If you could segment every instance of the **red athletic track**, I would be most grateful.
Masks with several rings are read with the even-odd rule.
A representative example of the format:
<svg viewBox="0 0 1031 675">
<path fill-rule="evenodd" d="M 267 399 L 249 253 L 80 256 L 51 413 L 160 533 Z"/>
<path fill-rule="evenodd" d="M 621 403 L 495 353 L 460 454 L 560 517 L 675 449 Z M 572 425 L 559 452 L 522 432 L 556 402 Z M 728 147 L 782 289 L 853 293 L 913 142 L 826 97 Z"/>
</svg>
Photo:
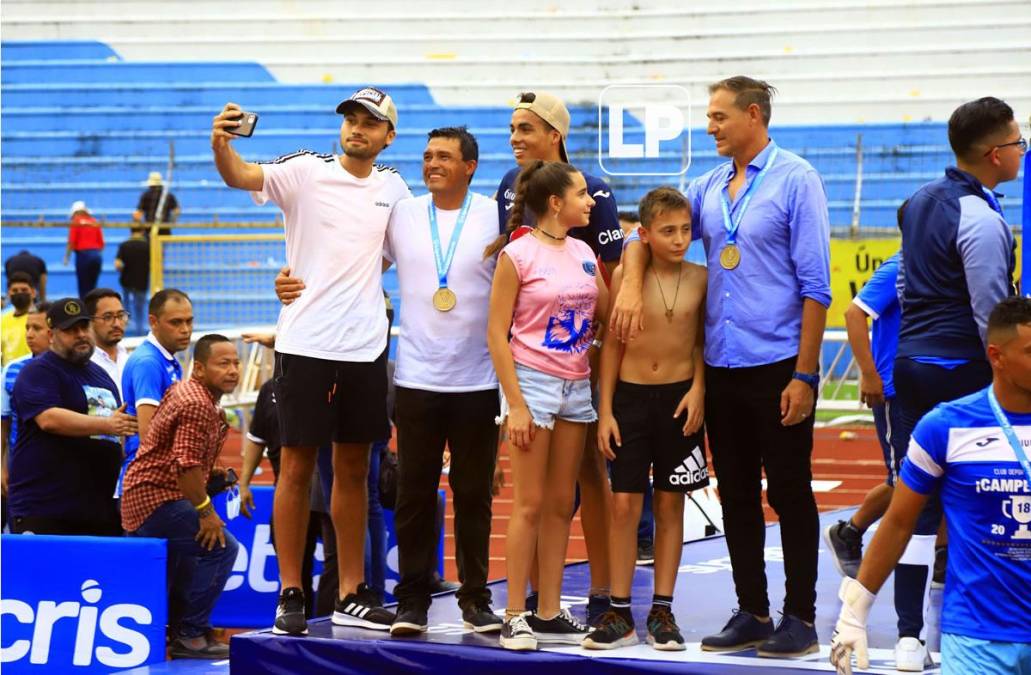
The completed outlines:
<svg viewBox="0 0 1031 675">
<path fill-rule="evenodd" d="M 861 502 L 867 491 L 883 480 L 885 473 L 881 451 L 871 428 L 848 429 L 845 435 L 854 434 L 855 439 L 847 440 L 842 438 L 843 429 L 816 429 L 813 468 L 813 480 L 833 480 L 843 482 L 831 491 L 815 493 L 819 509 L 824 511 L 857 505 Z M 493 533 L 491 537 L 490 580 L 505 578 L 504 545 L 505 535 L 512 508 L 511 476 L 507 448 L 502 446 L 501 463 L 506 475 L 506 486 L 494 501 Z M 454 558 L 453 515 L 450 497 L 447 502 L 445 533 L 446 577 L 451 580 L 458 579 Z M 567 557 L 569 563 L 586 559 L 586 551 L 578 514 L 573 523 Z M 240 434 L 232 431 L 221 458 L 225 465 L 241 469 Z M 266 460 L 263 474 L 255 477 L 254 484 L 272 484 L 272 471 Z M 764 507 L 767 521 L 776 521 L 776 515 L 764 500 Z M 441 487 L 447 487 L 447 478 L 442 476 Z"/>
</svg>

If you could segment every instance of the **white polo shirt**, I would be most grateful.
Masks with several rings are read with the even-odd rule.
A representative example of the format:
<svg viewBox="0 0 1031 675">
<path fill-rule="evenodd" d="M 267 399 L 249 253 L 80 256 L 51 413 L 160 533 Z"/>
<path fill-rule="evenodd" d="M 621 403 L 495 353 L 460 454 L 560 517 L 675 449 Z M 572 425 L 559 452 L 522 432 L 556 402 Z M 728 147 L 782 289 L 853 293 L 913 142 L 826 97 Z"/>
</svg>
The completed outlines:
<svg viewBox="0 0 1031 675">
<path fill-rule="evenodd" d="M 404 200 L 397 204 L 389 224 L 384 256 L 396 263 L 401 298 L 398 347 L 395 370 L 395 383 L 399 386 L 438 392 L 464 392 L 496 389 L 497 380 L 488 350 L 486 335 L 490 293 L 497 258 L 484 259 L 484 249 L 497 238 L 499 230 L 496 203 L 487 197 L 475 193 L 448 272 L 448 286 L 457 296 L 457 305 L 449 312 L 437 311 L 432 304 L 432 297 L 439 285 L 428 216 L 431 194 Z M 442 257 L 446 255 L 460 210 L 436 210 Z"/>
<path fill-rule="evenodd" d="M 336 156 L 303 151 L 260 164 L 264 173 L 263 191 L 251 193 L 258 205 L 271 201 L 284 211 L 287 261 L 293 275 L 304 280 L 307 289 L 294 303 L 282 307 L 278 321 L 276 348 L 278 352 L 336 361 L 370 362 L 378 358 L 386 347 L 388 323 L 384 309 L 381 278 L 383 241 L 393 205 L 412 194 L 396 170 L 378 164 L 367 178 L 358 178 L 346 171 Z"/>
</svg>

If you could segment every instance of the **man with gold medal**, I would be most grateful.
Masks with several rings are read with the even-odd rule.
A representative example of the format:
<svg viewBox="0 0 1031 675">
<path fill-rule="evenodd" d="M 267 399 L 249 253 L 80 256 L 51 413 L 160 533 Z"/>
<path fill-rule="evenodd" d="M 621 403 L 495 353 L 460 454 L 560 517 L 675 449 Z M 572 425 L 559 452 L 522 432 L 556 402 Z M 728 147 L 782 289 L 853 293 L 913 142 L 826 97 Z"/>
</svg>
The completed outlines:
<svg viewBox="0 0 1031 675">
<path fill-rule="evenodd" d="M 717 476 L 738 602 L 737 609 L 723 630 L 702 639 L 702 650 L 728 652 L 757 646 L 759 656 L 780 657 L 800 656 L 818 650 L 814 621 L 819 522 L 810 482 L 814 403 L 819 383 L 819 354 L 830 296 L 828 207 L 821 178 L 806 160 L 777 146 L 769 136 L 772 86 L 741 75 L 711 85 L 707 132 L 714 137 L 718 154 L 732 159 L 691 182 L 686 195 L 692 206 L 694 232 L 703 239 L 709 264 L 704 343 L 706 370 L 705 422 Z M 775 628 L 771 619 L 763 556 L 765 529 L 761 498 L 763 468 L 769 481 L 768 500 L 780 518 L 786 580 L 784 617 Z M 628 240 L 623 266 L 623 285 L 612 316 L 612 332 L 624 340 L 632 339 L 641 326 L 641 283 L 647 252 L 642 242 Z"/>
</svg>

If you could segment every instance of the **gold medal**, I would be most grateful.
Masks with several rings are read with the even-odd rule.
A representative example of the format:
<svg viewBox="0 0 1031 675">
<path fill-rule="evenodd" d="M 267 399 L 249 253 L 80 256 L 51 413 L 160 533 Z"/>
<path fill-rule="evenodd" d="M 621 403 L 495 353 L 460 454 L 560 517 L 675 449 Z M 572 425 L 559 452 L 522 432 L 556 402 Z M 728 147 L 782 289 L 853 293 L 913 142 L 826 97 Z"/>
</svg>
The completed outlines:
<svg viewBox="0 0 1031 675">
<path fill-rule="evenodd" d="M 456 306 L 457 298 L 454 292 L 450 288 L 443 287 L 437 289 L 434 294 L 432 299 L 433 305 L 438 311 L 447 312 L 451 310 Z"/>
<path fill-rule="evenodd" d="M 720 263 L 723 268 L 727 270 L 733 270 L 739 265 L 741 258 L 740 250 L 735 243 L 725 245 L 720 254 Z"/>
</svg>

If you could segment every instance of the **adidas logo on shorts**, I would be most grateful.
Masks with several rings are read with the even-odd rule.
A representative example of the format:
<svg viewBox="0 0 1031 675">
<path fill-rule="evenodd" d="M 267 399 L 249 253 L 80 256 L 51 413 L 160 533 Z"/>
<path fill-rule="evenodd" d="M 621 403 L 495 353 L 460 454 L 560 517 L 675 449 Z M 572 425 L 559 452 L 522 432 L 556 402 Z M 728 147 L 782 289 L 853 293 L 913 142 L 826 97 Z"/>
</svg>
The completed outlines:
<svg viewBox="0 0 1031 675">
<path fill-rule="evenodd" d="M 680 465 L 676 467 L 673 474 L 669 478 L 670 484 L 675 486 L 688 485 L 698 483 L 708 478 L 707 468 L 703 452 L 699 446 L 696 446 L 691 453 Z"/>
</svg>

